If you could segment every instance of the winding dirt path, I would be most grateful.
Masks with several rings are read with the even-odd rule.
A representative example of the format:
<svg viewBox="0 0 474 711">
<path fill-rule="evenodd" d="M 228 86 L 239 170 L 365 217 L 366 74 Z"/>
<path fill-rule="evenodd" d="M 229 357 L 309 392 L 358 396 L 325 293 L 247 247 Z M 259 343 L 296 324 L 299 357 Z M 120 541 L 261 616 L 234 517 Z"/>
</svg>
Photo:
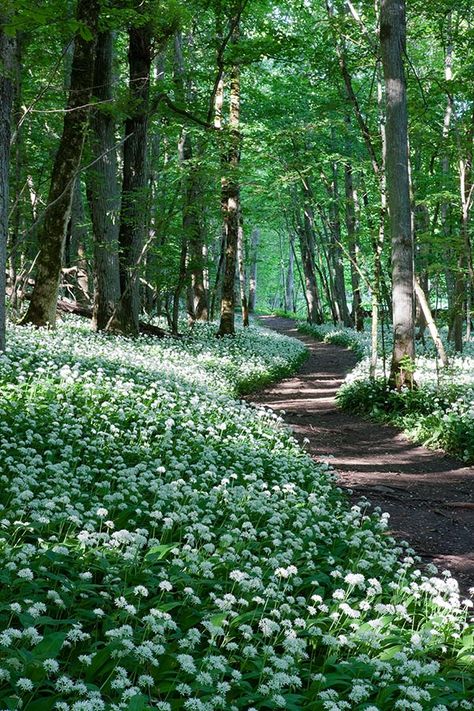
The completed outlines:
<svg viewBox="0 0 474 711">
<path fill-rule="evenodd" d="M 282 412 L 284 420 L 291 425 L 297 439 L 309 438 L 307 449 L 316 460 L 328 461 L 338 472 L 339 486 L 352 490 L 355 501 L 363 495 L 375 505 L 390 513 L 390 531 L 396 538 L 407 540 L 423 559 L 450 570 L 457 578 L 464 593 L 474 584 L 474 470 L 443 454 L 414 444 L 395 428 L 368 421 L 339 409 L 334 397 L 348 371 L 354 366 L 356 359 L 351 351 L 337 346 L 321 343 L 297 331 L 296 324 L 288 319 L 273 317 L 260 317 L 263 326 L 305 342 L 311 354 L 296 376 L 284 380 L 252 396 L 252 401 Z"/>
</svg>

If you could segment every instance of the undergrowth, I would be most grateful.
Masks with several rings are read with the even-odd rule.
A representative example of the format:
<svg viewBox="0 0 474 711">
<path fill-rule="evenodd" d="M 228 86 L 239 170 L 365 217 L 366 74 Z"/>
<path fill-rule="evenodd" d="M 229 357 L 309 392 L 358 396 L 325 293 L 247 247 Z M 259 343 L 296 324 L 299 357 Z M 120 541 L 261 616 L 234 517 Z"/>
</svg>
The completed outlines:
<svg viewBox="0 0 474 711">
<path fill-rule="evenodd" d="M 0 359 L 0 710 L 54 711 L 232 711 L 361 709 L 367 711 L 473 709 L 474 682 L 473 638 L 468 625 L 469 602 L 460 600 L 457 584 L 449 575 L 426 577 L 416 569 L 411 551 L 386 535 L 387 516 L 368 512 L 365 504 L 350 506 L 325 465 L 314 464 L 275 414 L 234 399 L 241 390 L 293 371 L 305 353 L 299 342 L 256 329 L 240 331 L 236 338 L 216 339 L 214 326 L 197 327 L 181 340 L 128 339 L 91 333 L 82 322 L 72 319 L 53 332 L 21 328 L 10 330 L 8 355 Z"/>
</svg>

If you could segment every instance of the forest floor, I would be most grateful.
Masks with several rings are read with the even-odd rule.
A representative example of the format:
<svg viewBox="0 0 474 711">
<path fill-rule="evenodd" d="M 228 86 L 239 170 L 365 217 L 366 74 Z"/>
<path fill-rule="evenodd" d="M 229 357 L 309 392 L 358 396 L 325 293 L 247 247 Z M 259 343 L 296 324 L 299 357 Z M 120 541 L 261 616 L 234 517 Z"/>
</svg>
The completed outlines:
<svg viewBox="0 0 474 711">
<path fill-rule="evenodd" d="M 263 326 L 303 341 L 309 350 L 309 357 L 295 376 L 279 382 L 253 395 L 252 402 L 265 405 L 282 414 L 283 418 L 292 428 L 298 440 L 309 439 L 305 449 L 318 461 L 326 461 L 337 470 L 339 487 L 352 490 L 352 497 L 355 503 L 363 497 L 390 514 L 389 530 L 396 538 L 408 541 L 425 562 L 431 562 L 440 568 L 450 570 L 457 579 L 463 592 L 474 586 L 474 469 L 438 451 L 430 450 L 411 442 L 399 431 L 392 427 L 370 421 L 343 411 L 337 406 L 336 394 L 346 375 L 356 363 L 356 357 L 350 350 L 320 342 L 298 332 L 296 323 L 288 319 L 275 317 L 260 317 Z"/>
</svg>

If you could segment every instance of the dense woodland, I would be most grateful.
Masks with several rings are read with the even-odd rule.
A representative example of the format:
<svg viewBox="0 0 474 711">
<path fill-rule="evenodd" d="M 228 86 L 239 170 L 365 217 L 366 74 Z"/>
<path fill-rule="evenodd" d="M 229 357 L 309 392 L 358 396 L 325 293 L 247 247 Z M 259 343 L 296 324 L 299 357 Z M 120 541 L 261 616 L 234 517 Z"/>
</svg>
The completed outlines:
<svg viewBox="0 0 474 711">
<path fill-rule="evenodd" d="M 236 308 L 245 322 L 256 307 L 304 312 L 311 323 L 330 321 L 362 329 L 365 316 L 371 315 L 375 334 L 377 321 L 394 322 L 399 360 L 414 357 L 412 312 L 421 338 L 427 322 L 426 299 L 459 352 L 471 330 L 473 275 L 471 227 L 474 100 L 469 48 L 473 37 L 471 2 L 410 3 L 407 38 L 403 4 L 399 2 L 241 2 L 63 2 L 24 3 L 19 0 L 2 5 L 1 239 L 9 314 L 23 323 L 54 326 L 57 307 L 91 310 L 94 328 L 136 335 L 140 319 L 165 314 L 171 331 L 178 332 L 178 314 L 185 309 L 191 321 L 220 318 L 220 334 L 233 333 Z"/>
<path fill-rule="evenodd" d="M 473 244 L 474 165 L 474 4 L 467 0 L 329 0 L 0 0 L 0 711 L 439 711 L 474 710 L 473 565 L 472 558 L 474 431 Z M 376 420 L 397 425 L 417 441 L 455 457 L 422 450 Z M 347 467 L 336 474 L 330 459 L 343 451 Z M 340 430 L 342 408 L 350 415 Z"/>
</svg>

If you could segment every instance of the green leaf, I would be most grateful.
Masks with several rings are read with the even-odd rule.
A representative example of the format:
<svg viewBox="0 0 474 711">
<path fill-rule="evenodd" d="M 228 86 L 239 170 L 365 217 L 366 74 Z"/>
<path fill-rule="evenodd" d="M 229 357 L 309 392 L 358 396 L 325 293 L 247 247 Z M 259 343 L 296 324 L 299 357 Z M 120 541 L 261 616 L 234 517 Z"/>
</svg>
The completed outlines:
<svg viewBox="0 0 474 711">
<path fill-rule="evenodd" d="M 52 659 L 56 658 L 59 653 L 66 638 L 66 633 L 58 632 L 53 632 L 44 637 L 44 639 L 33 649 L 32 653 L 34 660 L 40 659 L 42 660 L 52 658 Z"/>
<path fill-rule="evenodd" d="M 56 703 L 61 698 L 57 695 L 46 698 L 38 699 L 31 702 L 25 707 L 24 711 L 51 711 Z"/>
<path fill-rule="evenodd" d="M 223 621 L 226 619 L 227 615 L 226 613 L 221 613 L 214 615 L 210 620 L 211 624 L 216 628 L 221 627 Z"/>
<path fill-rule="evenodd" d="M 146 554 L 145 556 L 145 560 L 153 559 L 154 560 L 160 560 L 164 558 L 170 551 L 177 547 L 176 542 L 171 544 L 152 546 Z"/>
<path fill-rule="evenodd" d="M 128 704 L 125 711 L 142 711 L 146 710 L 148 698 L 142 694 L 139 694 L 134 696 L 130 699 Z"/>
</svg>

